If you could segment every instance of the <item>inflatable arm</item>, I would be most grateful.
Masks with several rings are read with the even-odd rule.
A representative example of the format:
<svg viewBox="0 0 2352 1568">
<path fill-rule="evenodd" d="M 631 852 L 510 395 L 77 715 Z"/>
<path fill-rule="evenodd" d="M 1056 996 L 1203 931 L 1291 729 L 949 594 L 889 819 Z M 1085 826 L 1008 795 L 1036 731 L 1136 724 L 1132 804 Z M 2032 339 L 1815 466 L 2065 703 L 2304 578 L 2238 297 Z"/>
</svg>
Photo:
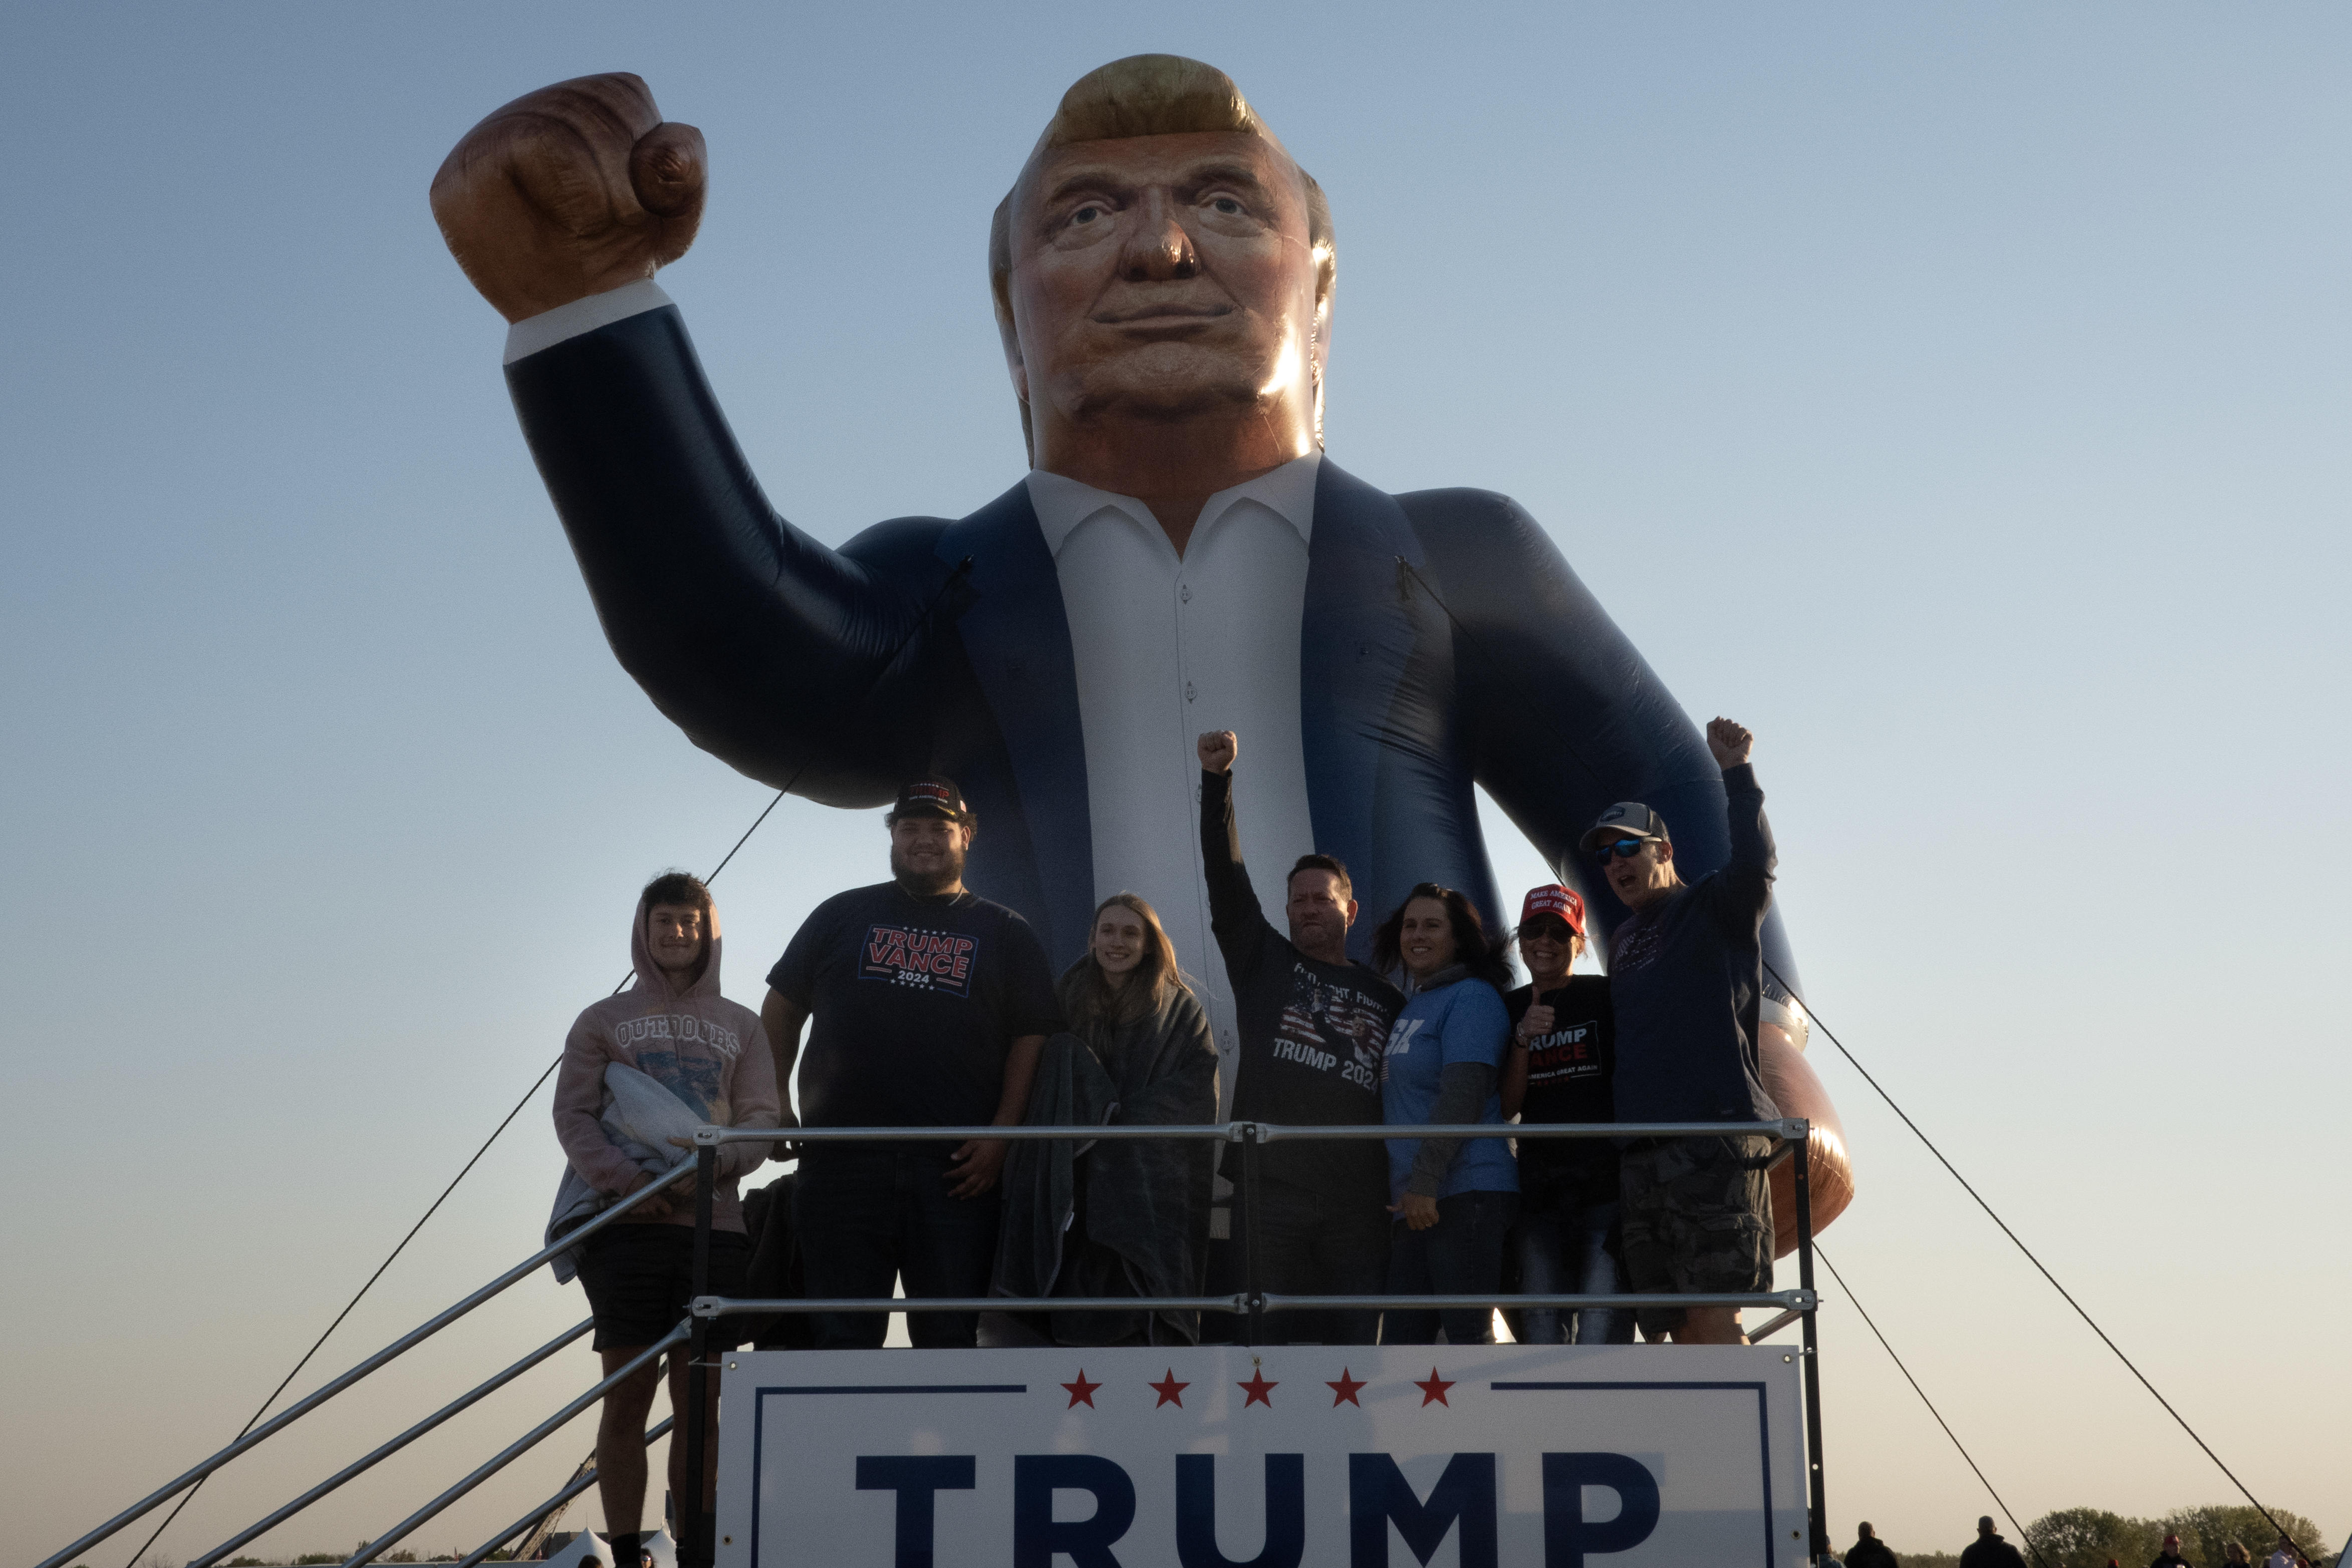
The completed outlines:
<svg viewBox="0 0 2352 1568">
<path fill-rule="evenodd" d="M 1701 733 L 1530 516 L 1504 495 L 1454 489 L 1399 497 L 1429 557 L 1429 584 L 1454 624 L 1457 707 L 1475 779 L 1565 880 L 1584 894 L 1596 932 L 1611 929 L 1629 913 L 1575 846 L 1583 832 L 1610 803 L 1633 798 L 1652 805 L 1668 823 L 1685 879 L 1695 879 L 1727 862 L 1729 847 L 1722 778 Z M 1813 1121 L 1809 1161 L 1815 1226 L 1826 1226 L 1851 1200 L 1854 1184 L 1843 1130 L 1826 1090 L 1801 1055 L 1803 1042 L 1768 1011 L 1758 1045 L 1762 1081 L 1784 1114 Z M 1801 983 L 1777 907 L 1768 913 L 1762 933 L 1763 957 L 1785 985 L 1766 975 L 1766 997 L 1787 1007 Z M 1773 1178 L 1778 1248 L 1783 1256 L 1796 1247 L 1792 1170 L 1783 1165 Z"/>
<path fill-rule="evenodd" d="M 664 308 L 627 318 L 517 361 L 506 372 L 521 426 L 571 542 L 614 653 L 661 710 L 698 745 L 749 775 L 831 805 L 871 805 L 890 800 L 898 780 L 924 768 L 932 721 L 925 704 L 876 692 L 877 680 L 912 669 L 929 651 L 919 626 L 950 576 L 930 551 L 944 521 L 911 520 L 877 526 L 835 552 L 785 522 L 770 507 L 720 413 L 676 309 Z"/>
</svg>

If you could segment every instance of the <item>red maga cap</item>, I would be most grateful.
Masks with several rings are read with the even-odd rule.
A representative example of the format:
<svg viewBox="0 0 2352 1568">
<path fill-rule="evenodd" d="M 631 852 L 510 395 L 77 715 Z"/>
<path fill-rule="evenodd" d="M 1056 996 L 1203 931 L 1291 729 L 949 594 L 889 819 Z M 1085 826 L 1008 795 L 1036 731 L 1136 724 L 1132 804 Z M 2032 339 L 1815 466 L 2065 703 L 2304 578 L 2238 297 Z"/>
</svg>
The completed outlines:
<svg viewBox="0 0 2352 1568">
<path fill-rule="evenodd" d="M 1582 900 L 1575 891 L 1562 885 L 1555 883 L 1540 886 L 1528 891 L 1524 899 L 1520 924 L 1524 925 L 1539 915 L 1552 915 L 1563 920 L 1577 935 L 1585 934 L 1585 912 Z"/>
</svg>

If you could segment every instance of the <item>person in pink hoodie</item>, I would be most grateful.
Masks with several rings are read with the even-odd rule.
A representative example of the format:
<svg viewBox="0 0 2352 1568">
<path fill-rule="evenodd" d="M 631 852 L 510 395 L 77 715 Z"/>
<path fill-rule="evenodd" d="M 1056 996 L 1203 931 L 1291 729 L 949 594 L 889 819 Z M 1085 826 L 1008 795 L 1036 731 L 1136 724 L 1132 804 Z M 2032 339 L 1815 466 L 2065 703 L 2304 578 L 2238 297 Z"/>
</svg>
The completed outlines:
<svg viewBox="0 0 2352 1568">
<path fill-rule="evenodd" d="M 777 1127 L 780 1107 L 772 1057 L 757 1015 L 719 994 L 721 934 L 708 887 L 686 872 L 669 872 L 651 881 L 640 895 L 630 937 L 635 983 L 583 1011 L 567 1036 L 552 1107 L 556 1133 L 573 1171 L 609 1202 L 652 1182 L 646 1161 L 665 1165 L 687 1151 L 625 1149 L 604 1117 L 614 1102 L 605 1074 L 615 1067 L 640 1072 L 665 1088 L 701 1121 L 740 1127 Z M 669 1331 L 684 1317 L 690 1298 L 695 1179 L 689 1175 L 584 1242 L 577 1268 L 595 1320 L 593 1340 L 607 1375 Z M 635 1561 L 646 1480 L 644 1434 L 658 1376 L 651 1363 L 609 1393 L 602 1407 L 597 1445 L 599 1491 L 615 1562 Z M 732 1142 L 718 1152 L 709 1283 L 712 1295 L 742 1295 L 750 1248 L 737 1188 L 740 1178 L 769 1157 L 770 1144 Z M 672 1410 L 686 1410 L 688 1355 L 681 1347 L 667 1356 Z M 671 1495 L 682 1501 L 692 1494 L 684 1470 L 686 1444 L 673 1437 L 668 1466 Z M 730 1318 L 714 1320 L 709 1342 L 714 1351 L 735 1348 Z M 709 1452 L 716 1453 L 716 1387 L 709 1403 Z M 714 1503 L 707 1489 L 699 1503 L 707 1519 Z"/>
</svg>

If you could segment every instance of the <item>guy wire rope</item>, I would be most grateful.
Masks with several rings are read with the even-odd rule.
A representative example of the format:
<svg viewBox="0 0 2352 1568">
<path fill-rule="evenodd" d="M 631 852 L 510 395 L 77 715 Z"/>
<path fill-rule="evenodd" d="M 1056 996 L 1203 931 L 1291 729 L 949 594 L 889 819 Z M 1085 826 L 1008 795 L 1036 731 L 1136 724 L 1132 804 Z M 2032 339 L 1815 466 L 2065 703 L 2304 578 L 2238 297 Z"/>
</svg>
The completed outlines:
<svg viewBox="0 0 2352 1568">
<path fill-rule="evenodd" d="M 560 1053 L 510 1110 L 279 1384 L 242 1426 L 233 1442 L 247 1436 L 436 1212 L 561 1065 Z M 957 564 L 860 693 L 860 701 L 873 693 L 919 632 L 928 625 L 942 596 L 969 573 L 973 560 L 968 555 Z M 810 764 L 803 761 L 705 879 L 705 884 L 714 881 L 782 801 Z M 210 1478 L 208 1473 L 182 1495 L 162 1522 L 125 1563 L 125 1568 L 135 1566 Z M 626 987 L 633 975 L 625 973 L 611 994 L 617 994 Z"/>
<path fill-rule="evenodd" d="M 1825 1266 L 1853 1307 L 1934 1418 L 2022 1540 L 2038 1565 L 2048 1566 L 2031 1537 L 1912 1374 L 1823 1251 L 1817 1238 L 1814 1244 L 1814 1257 Z"/>
<path fill-rule="evenodd" d="M 2263 1517 L 2302 1554 L 2310 1556 L 2278 1523 L 2263 1504 L 2033 1253 L 1847 1048 L 1768 961 L 1763 967 L 1804 1007 L 1812 1023 L 1877 1093 L 2062 1298 Z"/>
<path fill-rule="evenodd" d="M 2253 1494 L 2001 1218 L 1821 1019 L 1787 980 L 1767 961 L 1762 966 L 1804 1010 L 1812 1022 L 2003 1233 L 2248 1501 L 2286 1540 L 2293 1541 Z M 1509 675 L 1511 669 L 1479 640 L 1475 633 L 1456 616 L 1419 569 L 1402 554 L 1394 558 L 1399 573 L 1418 584 L 1457 631 L 1496 670 Z M 1599 774 L 1563 735 L 1560 740 L 1578 763 L 1598 778 Z M 2308 1556 L 2298 1542 L 2295 1549 Z"/>
</svg>

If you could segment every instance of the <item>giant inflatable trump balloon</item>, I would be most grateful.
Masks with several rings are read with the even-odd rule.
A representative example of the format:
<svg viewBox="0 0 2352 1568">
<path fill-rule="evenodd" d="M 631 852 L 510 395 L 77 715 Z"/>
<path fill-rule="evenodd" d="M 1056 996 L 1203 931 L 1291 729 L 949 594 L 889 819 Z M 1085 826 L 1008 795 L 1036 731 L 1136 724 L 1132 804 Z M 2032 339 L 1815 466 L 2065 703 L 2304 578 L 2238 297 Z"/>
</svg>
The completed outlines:
<svg viewBox="0 0 2352 1568">
<path fill-rule="evenodd" d="M 1097 898 L 1129 889 L 1152 899 L 1206 998 L 1230 1069 L 1232 1022 L 1198 861 L 1195 737 L 1214 729 L 1246 736 L 1252 765 L 1236 772 L 1236 814 L 1249 861 L 1284 867 L 1310 848 L 1345 860 L 1364 909 L 1384 914 L 1421 880 L 1463 889 L 1496 930 L 1507 924 L 1474 805 L 1480 785 L 1610 922 L 1624 911 L 1573 847 L 1607 804 L 1638 798 L 1666 818 L 1686 878 L 1718 867 L 1729 853 L 1721 777 L 1699 732 L 1529 516 L 1506 496 L 1468 489 L 1384 493 L 1328 457 L 1322 425 L 1338 253 L 1328 200 L 1221 71 L 1171 56 L 1139 56 L 1095 70 L 1066 93 L 997 211 L 986 243 L 991 290 L 1028 448 L 1027 472 L 965 517 L 891 519 L 830 550 L 780 518 L 763 497 L 702 374 L 680 312 L 652 279 L 692 244 L 707 184 L 701 133 L 662 119 L 642 80 L 617 73 L 553 85 L 497 110 L 463 139 L 433 182 L 433 210 L 466 274 L 510 322 L 506 372 L 525 433 L 621 663 L 693 742 L 751 777 L 838 807 L 875 807 L 925 771 L 958 779 L 979 818 L 968 882 L 1024 913 L 1059 960 L 1077 957 Z M 1835 1112 L 1802 1056 L 1803 1012 L 1773 983 L 1759 1045 L 1766 1084 L 1785 1113 L 1812 1118 L 1815 1213 L 1825 1223 L 1852 1194 Z M 1790 985 L 1797 972 L 1777 914 L 1764 930 L 1766 959 Z"/>
</svg>

